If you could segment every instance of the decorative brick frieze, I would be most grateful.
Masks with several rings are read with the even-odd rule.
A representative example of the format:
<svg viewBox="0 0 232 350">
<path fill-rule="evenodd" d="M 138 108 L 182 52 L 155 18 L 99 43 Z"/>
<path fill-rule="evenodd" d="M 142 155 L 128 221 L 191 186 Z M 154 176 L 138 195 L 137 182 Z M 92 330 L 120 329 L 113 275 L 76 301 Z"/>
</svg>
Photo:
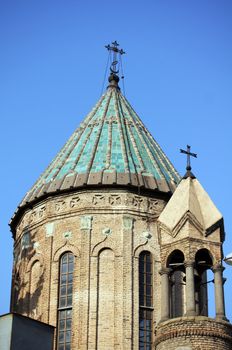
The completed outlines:
<svg viewBox="0 0 232 350">
<path fill-rule="evenodd" d="M 16 234 L 16 238 L 20 236 L 25 227 L 29 227 L 31 228 L 36 227 L 45 221 L 49 225 L 51 219 L 55 220 L 60 216 L 68 216 L 71 214 L 75 215 L 79 213 L 82 213 L 87 210 L 103 212 L 101 211 L 103 210 L 110 213 L 112 209 L 117 211 L 124 212 L 130 211 L 130 212 L 135 214 L 139 210 L 141 216 L 151 215 L 150 219 L 147 216 L 147 220 L 155 220 L 160 214 L 165 205 L 165 201 L 161 199 L 155 199 L 124 192 L 125 191 L 113 193 L 107 191 L 100 194 L 88 191 L 75 193 L 74 195 L 68 195 L 58 196 L 54 198 L 49 198 L 41 204 L 35 205 L 31 210 L 27 210 L 17 227 Z M 53 235 L 50 228 L 49 234 L 47 230 L 45 235 Z"/>
<path fill-rule="evenodd" d="M 157 350 L 164 350 L 162 349 L 176 350 L 179 346 L 183 346 L 189 343 L 191 350 L 211 350 L 216 349 L 216 343 L 219 350 L 227 350 L 232 349 L 232 325 L 227 322 L 220 321 L 202 316 L 196 316 L 194 317 L 184 317 L 173 319 L 161 323 L 156 327 L 155 348 Z"/>
</svg>

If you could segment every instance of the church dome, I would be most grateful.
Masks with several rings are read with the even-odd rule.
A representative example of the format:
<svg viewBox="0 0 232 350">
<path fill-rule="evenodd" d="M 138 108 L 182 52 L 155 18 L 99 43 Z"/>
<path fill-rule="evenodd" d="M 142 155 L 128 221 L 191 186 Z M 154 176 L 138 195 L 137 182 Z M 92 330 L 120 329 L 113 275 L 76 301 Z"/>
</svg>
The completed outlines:
<svg viewBox="0 0 232 350">
<path fill-rule="evenodd" d="M 128 349 L 154 349 L 201 348 L 202 343 L 206 344 L 204 349 L 213 350 L 218 343 L 218 350 L 231 349 L 231 326 L 226 322 L 223 289 L 222 245 L 224 237 L 224 229 L 222 216 L 191 171 L 190 156 L 197 157 L 195 153 L 190 152 L 190 146 L 180 152 L 187 155 L 187 171 L 182 181 L 173 166 L 121 92 L 118 86 L 119 78 L 116 54 L 123 54 L 116 41 L 106 47 L 113 57 L 110 71 L 109 86 L 102 97 L 26 195 L 11 222 L 11 228 L 14 240 L 14 259 L 12 279 L 11 310 L 55 327 L 54 349 L 98 349 L 105 350 Z M 207 270 L 214 273 L 214 287 L 216 320 L 208 317 Z"/>
<path fill-rule="evenodd" d="M 49 193 L 88 186 L 103 185 L 111 185 L 132 186 L 165 192 L 173 192 L 175 186 L 179 181 L 180 177 L 160 147 L 151 135 L 120 90 L 114 83 L 108 87 L 106 92 L 76 130 L 64 146 L 27 194 L 23 200 L 22 205 L 32 201 Z"/>
<path fill-rule="evenodd" d="M 106 91 L 92 110 L 86 117 L 48 167 L 42 174 L 26 195 L 20 205 L 20 207 L 24 206 L 47 195 L 61 191 L 65 191 L 88 186 L 128 186 L 145 188 L 146 189 L 172 193 L 180 179 L 179 175 L 171 163 L 142 122 L 127 100 L 122 94 L 115 80 L 113 80 Z"/>
</svg>

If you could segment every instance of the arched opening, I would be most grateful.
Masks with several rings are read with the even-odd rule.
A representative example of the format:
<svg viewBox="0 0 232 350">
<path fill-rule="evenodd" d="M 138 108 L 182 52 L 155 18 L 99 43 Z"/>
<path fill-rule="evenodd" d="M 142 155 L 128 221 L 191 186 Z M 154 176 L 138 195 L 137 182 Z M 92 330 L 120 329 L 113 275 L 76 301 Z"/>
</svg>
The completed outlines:
<svg viewBox="0 0 232 350">
<path fill-rule="evenodd" d="M 183 316 L 185 312 L 185 280 L 184 255 L 180 250 L 175 250 L 169 255 L 167 262 L 167 267 L 171 268 L 170 279 L 170 316 L 171 318 Z"/>
<path fill-rule="evenodd" d="M 72 318 L 73 284 L 74 260 L 74 255 L 70 252 L 66 252 L 61 256 L 59 266 L 59 284 L 58 307 L 58 311 L 57 334 L 57 350 L 71 350 L 71 336 Z"/>
<path fill-rule="evenodd" d="M 139 256 L 139 350 L 145 349 L 150 350 L 152 349 L 153 317 L 153 272 L 152 257 L 151 253 L 147 251 L 142 251 Z"/>
<path fill-rule="evenodd" d="M 210 288 L 209 283 L 213 282 L 211 268 L 213 264 L 211 256 L 207 249 L 201 249 L 196 253 L 195 258 L 195 292 L 196 314 L 201 315 L 208 316 L 208 300 L 209 290 L 211 295 L 213 287 Z"/>
</svg>

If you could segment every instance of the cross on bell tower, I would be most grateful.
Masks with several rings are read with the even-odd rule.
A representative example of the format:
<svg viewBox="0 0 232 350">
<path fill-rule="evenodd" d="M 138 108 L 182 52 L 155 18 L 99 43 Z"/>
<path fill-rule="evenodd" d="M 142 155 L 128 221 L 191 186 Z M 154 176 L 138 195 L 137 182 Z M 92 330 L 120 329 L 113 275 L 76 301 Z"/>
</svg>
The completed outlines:
<svg viewBox="0 0 232 350">
<path fill-rule="evenodd" d="M 197 154 L 195 153 L 190 152 L 191 146 L 189 145 L 187 145 L 187 150 L 180 149 L 180 152 L 186 154 L 187 156 L 187 164 L 186 169 L 187 171 L 184 177 L 184 178 L 191 177 L 191 178 L 195 178 L 195 177 L 191 171 L 192 167 L 191 169 L 191 163 L 190 159 L 192 159 L 189 157 L 193 157 L 197 158 Z"/>
</svg>

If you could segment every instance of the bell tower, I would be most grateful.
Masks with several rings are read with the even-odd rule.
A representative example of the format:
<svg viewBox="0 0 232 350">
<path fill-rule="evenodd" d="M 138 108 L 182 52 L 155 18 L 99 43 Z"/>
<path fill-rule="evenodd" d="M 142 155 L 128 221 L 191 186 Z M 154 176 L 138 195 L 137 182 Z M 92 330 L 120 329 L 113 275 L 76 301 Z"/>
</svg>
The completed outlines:
<svg viewBox="0 0 232 350">
<path fill-rule="evenodd" d="M 162 267 L 160 271 L 162 292 L 161 303 L 161 319 L 157 328 L 156 350 L 167 348 L 172 350 L 181 349 L 215 349 L 215 343 L 219 349 L 228 349 L 232 348 L 231 337 L 231 326 L 225 316 L 225 310 L 223 284 L 224 285 L 222 259 L 223 259 L 222 244 L 224 240 L 224 228 L 222 215 L 191 171 L 190 156 L 196 157 L 196 154 L 190 152 L 190 146 L 187 146 L 187 151 L 181 150 L 181 152 L 187 154 L 187 171 L 177 188 L 158 219 L 159 232 L 161 245 L 161 261 Z M 215 319 L 208 318 L 208 294 L 207 287 L 209 282 L 214 282 L 215 307 L 216 311 Z M 213 281 L 208 282 L 207 273 L 210 269 L 214 276 Z"/>
<path fill-rule="evenodd" d="M 12 218 L 11 227 L 14 239 L 14 261 L 12 283 L 11 311 L 39 320 L 55 327 L 54 350 L 154 350 L 193 350 L 198 349 L 211 350 L 228 350 L 232 347 L 231 326 L 226 319 L 223 294 L 222 244 L 224 239 L 224 230 L 222 216 L 191 171 L 190 162 L 183 180 L 122 93 L 119 86 L 120 58 L 124 53 L 116 41 L 106 46 L 111 59 L 111 64 L 108 87 L 103 95 L 30 190 L 26 194 Z M 214 274 L 216 319 L 209 318 L 207 308 L 207 272 L 210 268 Z M 187 156 L 193 155 L 187 148 Z"/>
</svg>

